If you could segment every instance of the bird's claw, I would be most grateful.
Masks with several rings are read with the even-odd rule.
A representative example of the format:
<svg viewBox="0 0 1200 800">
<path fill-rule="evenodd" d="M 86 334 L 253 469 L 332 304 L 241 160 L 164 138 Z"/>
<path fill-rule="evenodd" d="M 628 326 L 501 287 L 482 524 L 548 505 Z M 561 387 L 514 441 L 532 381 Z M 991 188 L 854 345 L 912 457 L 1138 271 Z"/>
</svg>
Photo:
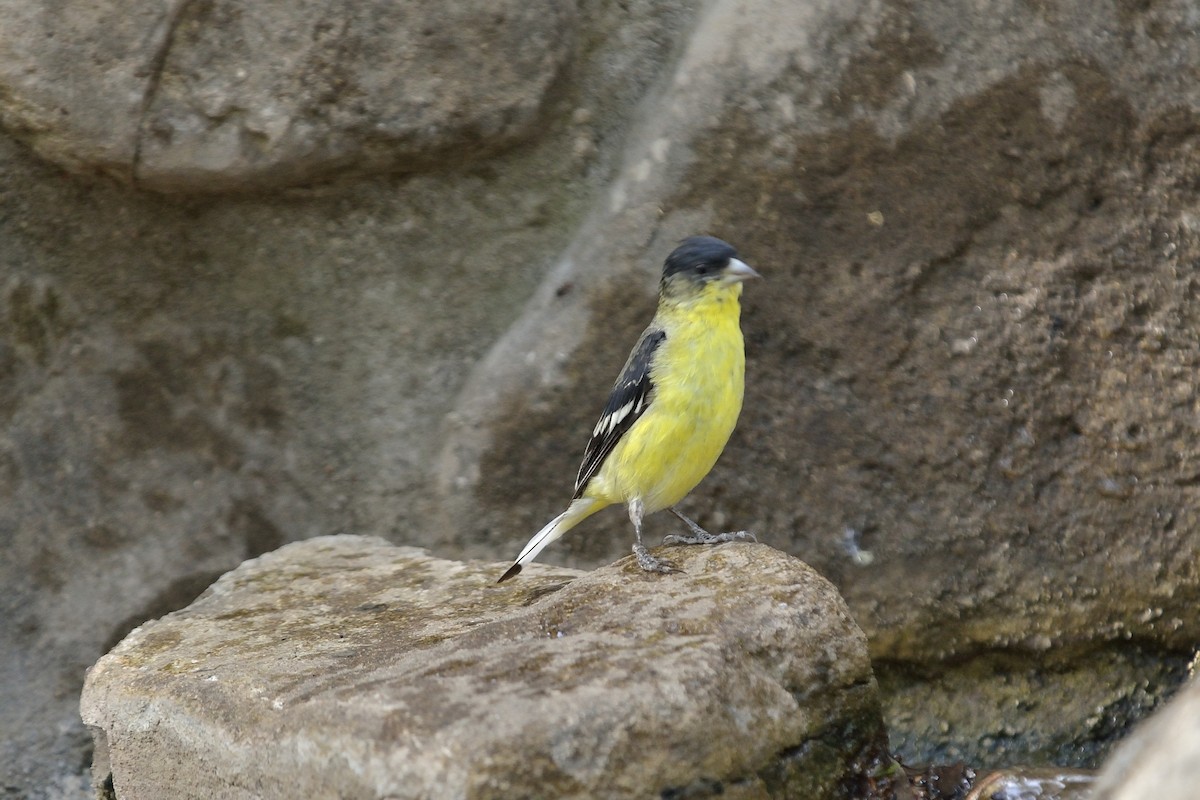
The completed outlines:
<svg viewBox="0 0 1200 800">
<path fill-rule="evenodd" d="M 655 572 L 665 574 L 680 572 L 676 566 L 664 560 L 658 559 L 651 555 L 643 545 L 639 544 L 634 544 L 632 550 L 637 560 L 639 567 L 646 572 Z"/>
<path fill-rule="evenodd" d="M 757 537 L 750 531 L 737 531 L 717 534 L 713 534 L 705 532 L 699 532 L 691 536 L 683 536 L 671 534 L 665 536 L 662 542 L 663 545 L 678 545 L 715 544 L 736 541 L 747 541 L 757 543 Z"/>
</svg>

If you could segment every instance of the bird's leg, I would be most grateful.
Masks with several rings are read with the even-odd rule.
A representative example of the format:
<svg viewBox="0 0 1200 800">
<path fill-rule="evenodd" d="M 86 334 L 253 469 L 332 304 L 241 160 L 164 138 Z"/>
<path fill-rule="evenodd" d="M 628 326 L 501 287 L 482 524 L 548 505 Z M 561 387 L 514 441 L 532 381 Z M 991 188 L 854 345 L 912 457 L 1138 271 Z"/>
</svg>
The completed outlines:
<svg viewBox="0 0 1200 800">
<path fill-rule="evenodd" d="M 671 563 L 652 557 L 643 544 L 641 535 L 642 521 L 644 514 L 644 506 L 640 498 L 636 498 L 629 503 L 628 508 L 629 517 L 634 526 L 636 540 L 632 547 L 632 551 L 636 558 L 639 566 L 645 571 L 650 572 L 668 573 L 678 571 Z"/>
<path fill-rule="evenodd" d="M 692 536 L 667 535 L 663 540 L 663 545 L 680 544 L 711 544 L 734 541 L 750 541 L 757 542 L 756 536 L 748 531 L 742 531 L 713 534 L 709 533 L 695 522 L 678 511 L 675 507 L 667 509 L 685 523 L 692 532 Z"/>
</svg>

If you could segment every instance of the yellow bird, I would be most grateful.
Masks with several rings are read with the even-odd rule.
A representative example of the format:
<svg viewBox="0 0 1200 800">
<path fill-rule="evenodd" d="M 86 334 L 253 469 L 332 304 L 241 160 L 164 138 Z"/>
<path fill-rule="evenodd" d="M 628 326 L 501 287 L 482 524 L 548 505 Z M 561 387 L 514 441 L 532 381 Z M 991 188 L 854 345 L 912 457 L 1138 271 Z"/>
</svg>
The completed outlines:
<svg viewBox="0 0 1200 800">
<path fill-rule="evenodd" d="M 747 532 L 711 534 L 673 508 L 710 472 L 735 427 L 743 403 L 745 355 L 740 323 L 740 298 L 744 280 L 760 277 L 728 243 L 706 235 L 684 239 L 665 261 L 656 314 L 635 345 L 587 444 L 570 505 L 532 537 L 499 582 L 515 576 L 547 546 L 591 515 L 612 504 L 625 503 L 636 534 L 632 550 L 643 571 L 671 572 L 674 566 L 651 555 L 642 543 L 642 517 L 667 508 L 689 526 L 692 536 L 667 536 L 663 543 L 696 544 L 755 538 Z"/>
</svg>

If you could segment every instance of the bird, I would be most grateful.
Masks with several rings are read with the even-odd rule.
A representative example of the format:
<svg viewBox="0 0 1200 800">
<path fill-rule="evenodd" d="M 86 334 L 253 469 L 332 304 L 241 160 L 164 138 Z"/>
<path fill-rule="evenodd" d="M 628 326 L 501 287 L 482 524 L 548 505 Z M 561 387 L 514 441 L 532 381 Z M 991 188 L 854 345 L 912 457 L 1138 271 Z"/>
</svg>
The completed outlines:
<svg viewBox="0 0 1200 800">
<path fill-rule="evenodd" d="M 712 236 L 692 236 L 682 240 L 664 261 L 655 316 L 633 347 L 587 443 L 570 504 L 530 539 L 498 584 L 515 576 L 551 543 L 606 506 L 624 503 L 635 532 L 632 554 L 645 572 L 662 573 L 677 571 L 670 562 L 653 557 L 642 543 L 643 517 L 666 508 L 687 525 L 691 536 L 667 535 L 663 544 L 704 544 L 754 538 L 749 532 L 711 534 L 674 508 L 711 470 L 733 432 L 743 404 L 745 353 L 740 321 L 740 300 L 745 280 L 762 277 L 726 242 Z"/>
</svg>

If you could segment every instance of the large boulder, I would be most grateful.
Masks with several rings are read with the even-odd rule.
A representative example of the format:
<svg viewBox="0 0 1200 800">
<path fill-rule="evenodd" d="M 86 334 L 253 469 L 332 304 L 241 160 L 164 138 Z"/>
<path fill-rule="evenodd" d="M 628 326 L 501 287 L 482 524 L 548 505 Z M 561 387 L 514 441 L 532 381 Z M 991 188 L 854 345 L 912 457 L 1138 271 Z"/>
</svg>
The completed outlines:
<svg viewBox="0 0 1200 800">
<path fill-rule="evenodd" d="M 517 322 L 476 367 L 448 424 L 438 482 L 447 545 L 481 556 L 506 537 L 510 553 L 564 505 L 585 438 L 628 348 L 652 312 L 656 271 L 676 238 L 702 230 L 727 238 L 766 279 L 746 290 L 747 396 L 740 424 L 713 474 L 683 506 L 704 525 L 771 530 L 774 544 L 804 557 L 838 584 L 867 633 L 897 702 L 889 713 L 911 758 L 951 757 L 1018 763 L 1046 759 L 1093 766 L 1129 721 L 1149 712 L 1180 679 L 1190 645 L 1200 638 L 1196 465 L 1200 450 L 1193 386 L 1200 341 L 1200 307 L 1194 302 L 1200 235 L 1194 192 L 1200 163 L 1194 131 L 1200 119 L 1200 20 L 1187 3 L 1118 4 L 762 2 L 749 15 L 733 0 L 709 5 L 629 145 L 622 171 Z M 570 564 L 593 564 L 621 553 L 629 536 L 623 514 L 612 513 L 589 521 L 544 556 Z M 1014 683 L 1023 677 L 1071 703 L 1034 703 L 1012 722 Z M 927 695 L 941 686 L 964 691 L 931 715 Z"/>
<path fill-rule="evenodd" d="M 631 558 L 589 574 L 535 565 L 510 584 L 495 585 L 503 564 L 449 562 L 374 538 L 341 536 L 299 542 L 241 565 L 186 609 L 140 627 L 90 670 L 81 709 L 97 740 L 95 780 L 123 799 L 221 796 L 231 786 L 252 787 L 261 798 L 588 797 L 680 796 L 858 798 L 866 786 L 886 783 L 889 759 L 864 637 L 831 585 L 796 559 L 760 544 L 671 551 L 682 572 L 665 576 L 643 573 Z"/>
<path fill-rule="evenodd" d="M 1095 764 L 1121 732 L 1182 680 L 1197 633 L 1195 354 L 1200 351 L 1194 266 L 1200 259 L 1196 201 L 1200 50 L 1190 2 L 761 2 L 580 2 L 573 17 L 551 20 L 572 42 L 520 147 L 476 151 L 459 140 L 429 171 L 235 198 L 166 198 L 71 176 L 35 157 L 79 125 L 124 143 L 56 162 L 132 175 L 127 143 L 141 134 L 143 90 L 126 91 L 146 30 L 160 43 L 164 13 L 188 47 L 205 39 L 204 3 L 118 15 L 106 2 L 57 14 L 45 4 L 7 1 L 0 12 L 0 93 L 11 138 L 0 138 L 0 714 L 0 785 L 26 796 L 59 796 L 89 760 L 75 705 L 84 670 L 135 624 L 188 604 L 218 574 L 289 539 L 349 529 L 420 542 L 441 555 L 507 558 L 566 501 L 579 454 L 614 376 L 651 311 L 658 265 L 679 236 L 706 231 L 731 239 L 767 278 L 747 292 L 748 398 L 742 421 L 715 473 L 684 506 L 711 527 L 757 527 L 833 580 L 868 634 L 895 738 L 909 761 L 941 756 L 973 762 Z M 202 152 L 239 123 L 204 116 L 203 70 L 224 93 L 230 73 L 166 46 L 162 71 L 161 125 Z M 589 567 L 627 553 L 630 530 L 615 509 L 594 518 L 543 554 L 547 561 Z M 41 82 L 45 91 L 115 99 L 68 115 L 65 103 L 24 104 Z M 77 81 L 56 81 L 29 56 L 63 44 Z M 71 49 L 99 27 L 109 50 Z"/>
<path fill-rule="evenodd" d="M 253 3 L 231 0 L 145 4 L 124 1 L 47 3 L 3 0 L 0 13 L 0 120 L 46 157 L 74 171 L 101 171 L 150 188 L 174 192 L 263 189 L 348 174 L 429 168 L 445 158 L 467 160 L 506 147 L 534 133 L 547 94 L 574 48 L 575 4 L 556 0 L 472 0 L 334 5 L 319 2 Z"/>
<path fill-rule="evenodd" d="M 136 625 L 187 605 L 222 573 L 289 540 L 346 530 L 418 535 L 432 515 L 428 473 L 441 445 L 437 422 L 453 403 L 470 366 L 511 323 L 613 164 L 635 105 L 673 51 L 661 45 L 689 29 L 689 2 L 638 2 L 581 8 L 578 22 L 592 37 L 572 62 L 579 71 L 546 102 L 546 124 L 527 145 L 464 164 L 454 157 L 419 175 L 383 177 L 281 196 L 267 192 L 222 199 L 166 198 L 106 180 L 79 179 L 39 158 L 14 137 L 0 140 L 0 585 L 0 790 L 33 799 L 84 796 L 91 741 L 77 714 L 84 671 Z M 53 15 L 37 3 L 15 3 L 0 10 L 0 40 L 27 14 L 42 14 L 51 33 L 12 45 L 49 48 L 87 21 L 77 13 Z M 104 91 L 84 81 L 117 79 L 115 67 L 48 87 L 94 98 Z M 110 14 L 100 5 L 106 36 L 117 37 L 135 18 Z M 124 110 L 94 125 L 117 136 Z M 55 114 L 50 121 L 70 127 L 71 117 Z"/>
</svg>

